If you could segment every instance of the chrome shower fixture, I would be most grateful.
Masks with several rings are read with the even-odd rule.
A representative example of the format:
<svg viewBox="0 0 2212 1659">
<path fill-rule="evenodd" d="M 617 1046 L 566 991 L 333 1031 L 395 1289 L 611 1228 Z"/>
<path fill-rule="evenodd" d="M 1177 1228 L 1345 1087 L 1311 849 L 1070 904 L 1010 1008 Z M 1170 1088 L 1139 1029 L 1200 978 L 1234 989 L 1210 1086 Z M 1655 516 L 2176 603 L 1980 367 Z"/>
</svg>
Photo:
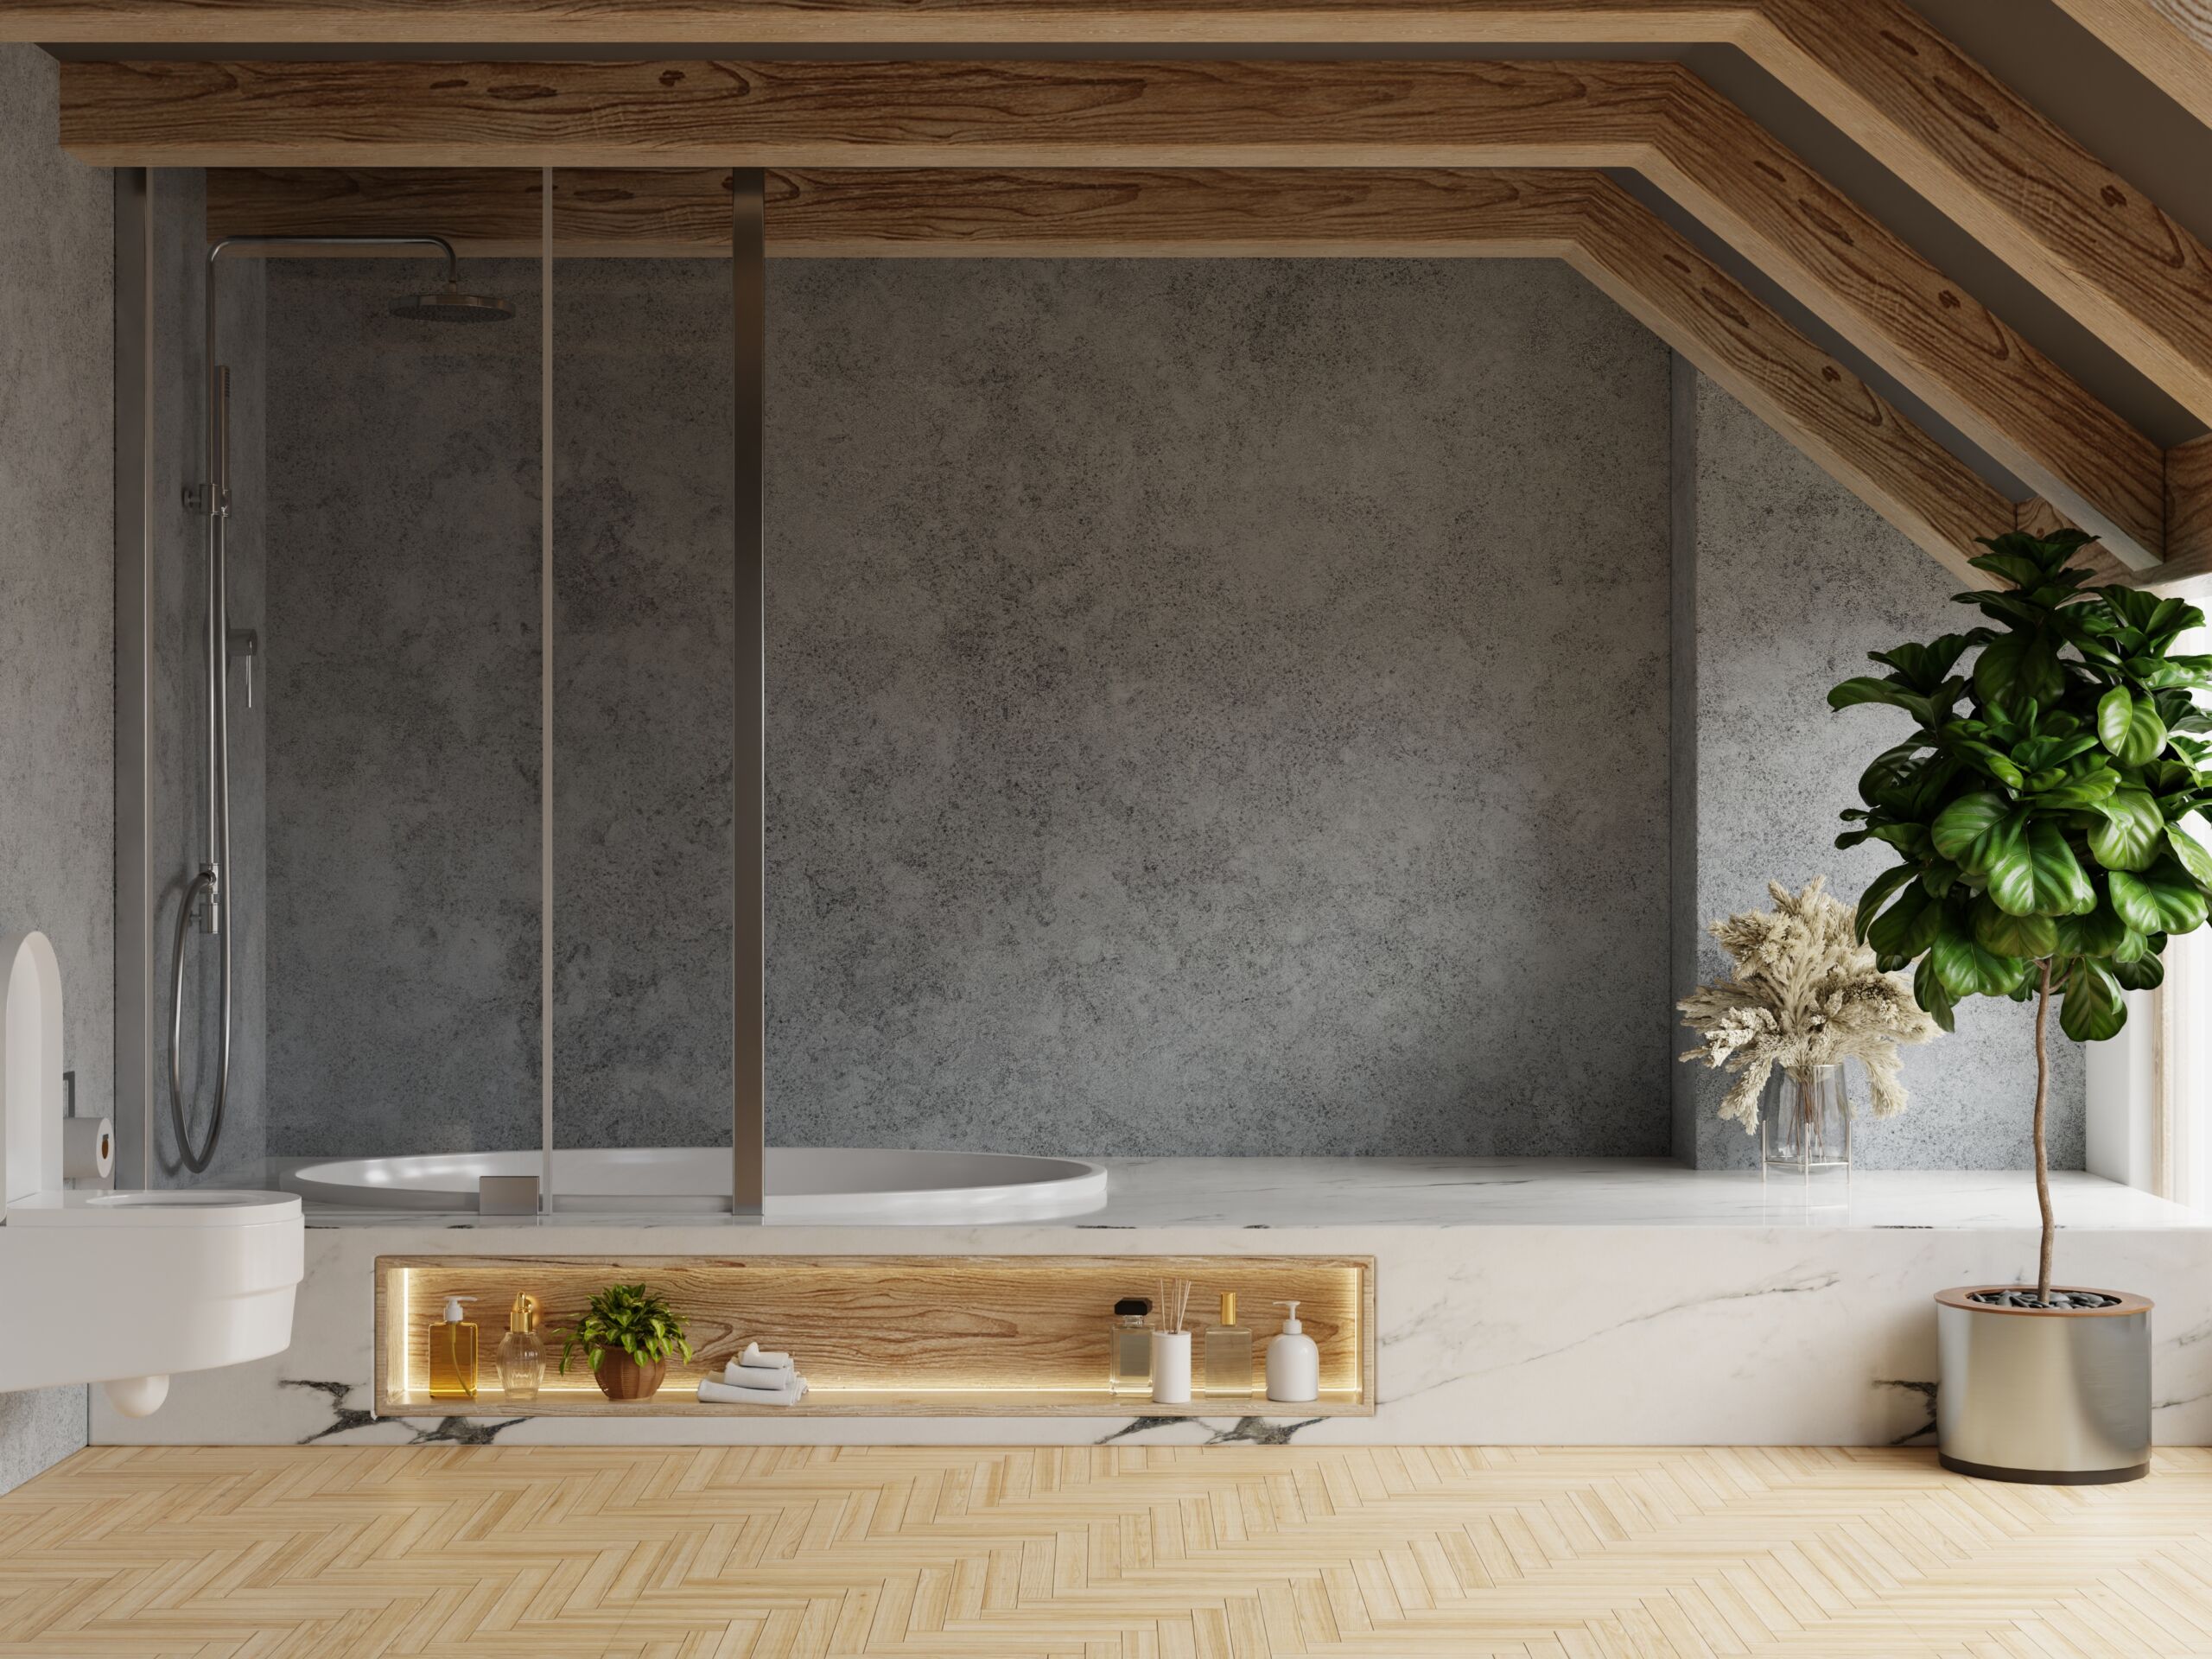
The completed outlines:
<svg viewBox="0 0 2212 1659">
<path fill-rule="evenodd" d="M 246 658 L 248 708 L 252 707 L 251 664 L 259 649 L 258 633 L 229 626 L 226 525 L 231 510 L 229 429 L 231 371 L 219 361 L 216 268 L 225 252 L 246 246 L 424 247 L 442 252 L 446 265 L 442 291 L 404 296 L 390 308 L 393 315 L 432 321 L 498 321 L 513 316 L 506 301 L 460 291 L 455 250 L 436 235 L 251 236 L 225 237 L 207 252 L 204 287 L 207 480 L 186 490 L 187 508 L 207 518 L 204 692 L 207 773 L 207 842 L 204 860 L 184 880 L 172 947 L 168 1018 L 168 1092 L 179 1161 L 194 1175 L 206 1171 L 217 1147 L 231 1080 L 233 1042 L 232 948 L 236 899 L 229 887 L 232 873 L 229 716 L 231 663 L 234 656 Z M 181 1071 L 184 954 L 193 920 L 218 941 L 220 1037 L 213 1100 L 203 1138 L 196 1145 L 188 1121 Z"/>
<path fill-rule="evenodd" d="M 389 308 L 391 316 L 434 322 L 474 323 L 506 321 L 515 315 L 512 303 L 503 298 L 463 293 L 451 276 L 439 292 L 405 296 L 392 302 Z"/>
</svg>

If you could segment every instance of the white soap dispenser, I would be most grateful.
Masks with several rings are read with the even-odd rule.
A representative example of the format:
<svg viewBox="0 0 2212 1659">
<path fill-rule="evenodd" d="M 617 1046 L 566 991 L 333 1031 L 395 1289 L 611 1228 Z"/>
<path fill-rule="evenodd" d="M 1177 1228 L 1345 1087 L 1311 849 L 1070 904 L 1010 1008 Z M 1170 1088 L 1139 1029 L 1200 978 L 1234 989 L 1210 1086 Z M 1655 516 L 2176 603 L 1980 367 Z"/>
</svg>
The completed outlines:
<svg viewBox="0 0 2212 1659">
<path fill-rule="evenodd" d="M 1315 1343 L 1305 1334 L 1297 1315 L 1298 1300 L 1276 1304 L 1288 1310 L 1281 1332 L 1268 1343 L 1266 1354 L 1267 1396 L 1271 1402 L 1310 1402 L 1319 1398 L 1319 1356 Z"/>
</svg>

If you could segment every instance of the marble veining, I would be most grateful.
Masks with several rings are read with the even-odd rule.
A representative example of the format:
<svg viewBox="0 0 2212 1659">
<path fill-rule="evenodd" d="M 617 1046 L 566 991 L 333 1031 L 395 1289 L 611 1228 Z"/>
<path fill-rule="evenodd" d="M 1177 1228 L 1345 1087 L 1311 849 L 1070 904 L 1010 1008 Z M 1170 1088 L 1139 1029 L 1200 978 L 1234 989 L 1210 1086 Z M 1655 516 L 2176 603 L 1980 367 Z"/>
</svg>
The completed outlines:
<svg viewBox="0 0 2212 1659">
<path fill-rule="evenodd" d="M 1297 1406 L 1164 1421 L 1142 1409 L 1095 1418 L 585 1417 L 372 1419 L 373 1259 L 407 1254 L 729 1254 L 734 1224 L 687 1217 L 658 1227 L 608 1217 L 456 1228 L 417 1216 L 382 1224 L 311 1227 L 291 1351 L 222 1372 L 179 1377 L 162 1413 L 134 1424 L 94 1403 L 94 1437 L 103 1442 L 572 1443 L 988 1444 L 1166 1443 L 1893 1444 L 1925 1433 L 1937 1370 L 1932 1293 L 1950 1285 L 2018 1281 L 2033 1269 L 2036 1234 L 2024 1176 L 1870 1174 L 1866 1211 L 1821 1222 L 1773 1218 L 1742 1200 L 1740 1176 L 1628 1166 L 1469 1186 L 1471 1205 L 1553 1185 L 1581 1195 L 1580 1221 L 1565 1204 L 1478 1224 L 1408 1220 L 1387 1182 L 1370 1188 L 1363 1211 L 1309 1186 L 1301 1210 L 1264 1232 L 1269 1252 L 1372 1255 L 1376 1262 L 1376 1413 L 1371 1417 L 1301 1418 Z M 2204 1443 L 2212 1431 L 2212 1220 L 2177 1206 L 2077 1173 L 2060 1179 L 2062 1281 L 2131 1288 L 2153 1299 L 2155 1432 L 2166 1443 Z M 1253 1230 L 1237 1223 L 1166 1220 L 1102 1230 L 1068 1224 L 913 1227 L 756 1226 L 741 1234 L 746 1255 L 1232 1254 L 1254 1248 Z M 1643 1214 L 1662 1214 L 1656 1193 L 1681 1193 L 1673 1220 L 1633 1223 L 1602 1215 L 1599 1199 L 1642 1194 Z M 1433 1184 L 1437 1165 L 1403 1160 L 1404 1176 Z M 1190 1190 L 1204 1185 L 1197 1160 L 1173 1160 Z"/>
</svg>

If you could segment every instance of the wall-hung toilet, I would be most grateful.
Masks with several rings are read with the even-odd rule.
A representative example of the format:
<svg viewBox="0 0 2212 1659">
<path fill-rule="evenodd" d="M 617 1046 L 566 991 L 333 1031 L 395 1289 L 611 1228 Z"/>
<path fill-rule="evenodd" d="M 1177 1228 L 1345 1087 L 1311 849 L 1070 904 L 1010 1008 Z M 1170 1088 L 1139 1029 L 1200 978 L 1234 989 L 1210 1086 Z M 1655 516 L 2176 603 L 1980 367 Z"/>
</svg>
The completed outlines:
<svg viewBox="0 0 2212 1659">
<path fill-rule="evenodd" d="M 170 1373 L 225 1366 L 282 1351 L 289 1343 L 295 1292 L 303 1273 L 303 1218 L 299 1198 L 286 1194 L 194 1188 L 146 1192 L 64 1190 L 62 1177 L 63 1103 L 62 999 L 58 963 L 48 938 L 35 932 L 0 938 L 0 1091 L 4 1091 L 4 1140 L 0 1147 L 0 1303 L 9 1313 L 12 1340 L 0 1345 L 0 1391 L 98 1382 L 124 1415 L 143 1416 L 162 1402 Z"/>
</svg>

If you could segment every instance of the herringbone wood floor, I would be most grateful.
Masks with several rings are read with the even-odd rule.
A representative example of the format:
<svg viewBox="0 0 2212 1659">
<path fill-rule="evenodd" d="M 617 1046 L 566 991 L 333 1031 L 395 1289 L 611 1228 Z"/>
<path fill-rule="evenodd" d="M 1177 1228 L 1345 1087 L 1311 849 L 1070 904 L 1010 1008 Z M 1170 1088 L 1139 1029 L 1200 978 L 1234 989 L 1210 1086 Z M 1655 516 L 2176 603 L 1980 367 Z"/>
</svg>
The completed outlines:
<svg viewBox="0 0 2212 1659">
<path fill-rule="evenodd" d="M 1985 1484 L 1943 1474 L 1924 1452 L 1727 1449 L 1589 1450 L 1120 1447 L 1051 1449 L 110 1448 L 84 1452 L 0 1501 L 0 1656 L 601 1656 L 667 1659 L 798 1655 L 1188 1656 L 1292 1654 L 1485 1656 L 2212 1656 L 2212 1451 L 2166 1451 L 2149 1481 L 2111 1488 L 2043 1489 Z"/>
</svg>

